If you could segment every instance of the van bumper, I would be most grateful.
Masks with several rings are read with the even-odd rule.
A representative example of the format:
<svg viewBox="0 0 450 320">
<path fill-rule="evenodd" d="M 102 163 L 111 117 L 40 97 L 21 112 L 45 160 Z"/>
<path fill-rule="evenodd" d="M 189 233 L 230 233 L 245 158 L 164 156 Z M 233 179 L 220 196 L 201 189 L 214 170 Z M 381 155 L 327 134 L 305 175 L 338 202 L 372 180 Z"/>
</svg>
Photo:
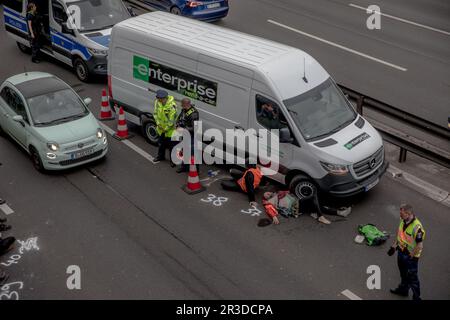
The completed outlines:
<svg viewBox="0 0 450 320">
<path fill-rule="evenodd" d="M 321 190 L 334 196 L 341 197 L 347 197 L 355 195 L 369 191 L 373 187 L 377 184 L 382 176 L 386 171 L 389 166 L 389 162 L 384 161 L 382 165 L 373 173 L 369 176 L 361 180 L 355 180 L 350 173 L 345 176 L 337 176 L 328 174 L 324 177 L 315 181 Z"/>
<path fill-rule="evenodd" d="M 94 56 L 87 60 L 86 63 L 90 74 L 101 75 L 107 75 L 107 56 Z"/>
</svg>

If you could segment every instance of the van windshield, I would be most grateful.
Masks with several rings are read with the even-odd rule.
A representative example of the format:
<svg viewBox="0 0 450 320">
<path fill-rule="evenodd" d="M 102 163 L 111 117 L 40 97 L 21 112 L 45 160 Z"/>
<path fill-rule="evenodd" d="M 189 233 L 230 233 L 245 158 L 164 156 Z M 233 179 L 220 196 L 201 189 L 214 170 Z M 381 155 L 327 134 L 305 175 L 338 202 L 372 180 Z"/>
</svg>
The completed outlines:
<svg viewBox="0 0 450 320">
<path fill-rule="evenodd" d="M 353 108 L 330 77 L 325 82 L 305 93 L 300 95 L 283 101 L 306 141 L 316 140 L 332 134 L 338 131 L 354 121 L 357 115 Z"/>
<path fill-rule="evenodd" d="M 80 20 L 78 28 L 80 32 L 89 32 L 99 30 L 107 29 L 124 20 L 129 18 L 130 14 L 122 2 L 122 0 L 82 0 L 68 3 L 69 8 L 75 6 L 79 8 L 80 16 Z"/>
</svg>

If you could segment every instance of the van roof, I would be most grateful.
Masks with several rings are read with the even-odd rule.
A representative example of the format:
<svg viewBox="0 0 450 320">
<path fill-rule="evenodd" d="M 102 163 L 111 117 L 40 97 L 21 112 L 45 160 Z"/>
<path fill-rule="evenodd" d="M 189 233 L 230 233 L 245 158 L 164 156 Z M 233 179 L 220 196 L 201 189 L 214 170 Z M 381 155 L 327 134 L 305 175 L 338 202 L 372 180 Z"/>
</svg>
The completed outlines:
<svg viewBox="0 0 450 320">
<path fill-rule="evenodd" d="M 229 29 L 164 12 L 156 11 L 125 20 L 116 25 L 117 28 L 129 28 L 156 36 L 159 36 L 169 41 L 181 43 L 184 45 L 199 48 L 212 54 L 218 56 L 239 61 L 247 65 L 258 66 L 277 57 L 290 52 L 295 51 L 305 53 L 300 50 L 268 40 Z"/>
</svg>

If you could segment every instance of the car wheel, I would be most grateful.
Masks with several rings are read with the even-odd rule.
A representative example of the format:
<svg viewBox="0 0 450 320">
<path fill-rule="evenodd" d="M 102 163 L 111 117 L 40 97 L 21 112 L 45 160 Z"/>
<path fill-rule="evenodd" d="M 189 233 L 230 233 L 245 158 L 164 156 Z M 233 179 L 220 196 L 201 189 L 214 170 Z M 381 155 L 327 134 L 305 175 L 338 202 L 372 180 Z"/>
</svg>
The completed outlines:
<svg viewBox="0 0 450 320">
<path fill-rule="evenodd" d="M 171 8 L 170 11 L 172 14 L 178 15 L 182 15 L 181 12 L 181 10 L 177 7 L 175 6 Z"/>
<path fill-rule="evenodd" d="M 317 188 L 313 182 L 312 183 L 311 179 L 304 175 L 296 175 L 291 181 L 289 185 L 289 190 L 290 188 L 291 193 L 295 194 L 295 196 L 301 200 L 310 199 L 317 192 Z"/>
<path fill-rule="evenodd" d="M 38 171 L 42 173 L 46 172 L 39 154 L 35 148 L 31 147 L 30 148 L 30 155 L 34 168 Z"/>
<path fill-rule="evenodd" d="M 89 70 L 86 64 L 82 59 L 78 58 L 76 58 L 73 64 L 74 69 L 77 76 L 82 82 L 88 82 L 90 76 L 89 74 Z"/>
<path fill-rule="evenodd" d="M 150 119 L 149 119 L 142 121 L 142 133 L 146 140 L 151 144 L 156 145 L 158 144 L 159 136 L 156 125 L 154 121 Z"/>
<path fill-rule="evenodd" d="M 31 53 L 31 49 L 27 46 L 19 42 L 17 42 L 17 45 L 20 51 L 26 54 L 30 54 Z"/>
</svg>

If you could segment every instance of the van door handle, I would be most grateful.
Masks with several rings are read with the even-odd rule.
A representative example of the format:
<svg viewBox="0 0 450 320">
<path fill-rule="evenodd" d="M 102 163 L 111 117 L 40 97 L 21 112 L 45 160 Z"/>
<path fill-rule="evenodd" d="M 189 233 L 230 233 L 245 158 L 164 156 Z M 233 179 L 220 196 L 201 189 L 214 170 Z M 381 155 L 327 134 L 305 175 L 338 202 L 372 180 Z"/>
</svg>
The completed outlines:
<svg viewBox="0 0 450 320">
<path fill-rule="evenodd" d="M 241 126 L 237 125 L 233 128 L 245 131 L 245 129 Z"/>
</svg>

